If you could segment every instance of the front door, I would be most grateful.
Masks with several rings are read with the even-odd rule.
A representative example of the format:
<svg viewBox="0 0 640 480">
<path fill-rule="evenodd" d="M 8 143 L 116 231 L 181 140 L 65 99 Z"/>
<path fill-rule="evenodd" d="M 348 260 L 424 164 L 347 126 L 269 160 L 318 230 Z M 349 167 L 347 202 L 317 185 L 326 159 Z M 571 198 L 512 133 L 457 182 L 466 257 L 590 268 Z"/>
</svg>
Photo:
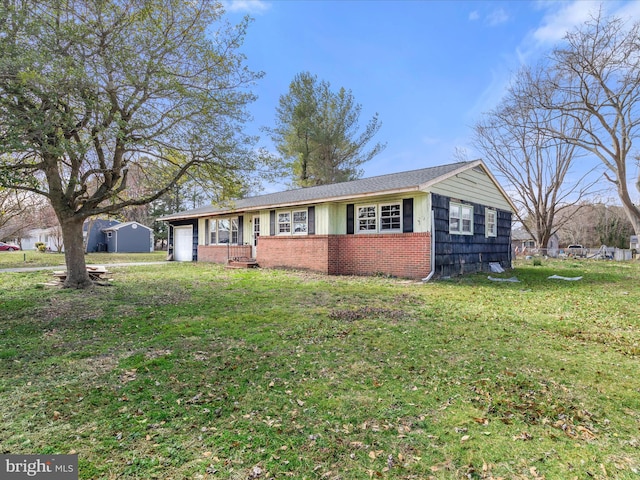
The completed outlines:
<svg viewBox="0 0 640 480">
<path fill-rule="evenodd" d="M 252 250 L 252 258 L 256 259 L 256 253 L 258 241 L 258 238 L 260 234 L 260 217 L 255 215 L 252 219 L 252 236 L 251 240 Z"/>
</svg>

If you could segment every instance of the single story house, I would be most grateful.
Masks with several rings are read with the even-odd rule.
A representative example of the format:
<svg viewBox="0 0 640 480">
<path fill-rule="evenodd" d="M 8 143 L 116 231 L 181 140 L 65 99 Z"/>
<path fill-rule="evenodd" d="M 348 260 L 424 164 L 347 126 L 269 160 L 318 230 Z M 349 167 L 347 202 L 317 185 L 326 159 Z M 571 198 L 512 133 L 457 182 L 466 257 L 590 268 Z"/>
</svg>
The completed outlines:
<svg viewBox="0 0 640 480">
<path fill-rule="evenodd" d="M 332 275 L 386 275 L 416 279 L 449 276 L 478 271 L 490 271 L 490 263 L 498 263 L 505 268 L 511 268 L 511 228 L 514 205 L 483 162 L 475 160 L 327 185 L 304 188 L 240 199 L 223 206 L 210 206 L 168 215 L 161 219 L 169 223 L 168 257 L 178 261 L 204 261 L 223 263 L 239 258 L 252 259 L 262 267 L 306 269 Z"/>
<path fill-rule="evenodd" d="M 45 244 L 46 249 L 50 251 L 63 251 L 64 247 L 62 243 L 62 237 L 60 227 L 50 227 L 48 228 L 40 228 L 32 229 L 27 232 L 21 237 L 15 239 L 11 242 L 21 246 L 22 250 L 33 250 L 37 249 L 36 244 L 41 243 Z"/>
<path fill-rule="evenodd" d="M 104 243 L 106 247 L 106 251 L 110 253 L 144 253 L 153 252 L 154 246 L 154 235 L 152 229 L 137 222 L 133 222 L 119 223 L 102 229 L 104 236 Z"/>
<path fill-rule="evenodd" d="M 559 246 L 560 240 L 557 234 L 555 233 L 551 236 L 548 242 L 547 247 L 543 248 L 537 246 L 537 241 L 525 228 L 521 227 L 519 228 L 514 228 L 512 232 L 512 246 L 517 256 L 518 255 L 525 255 L 535 253 L 540 253 L 554 258 L 558 256 L 560 250 Z"/>
<path fill-rule="evenodd" d="M 95 218 L 90 218 L 85 221 L 83 225 L 83 234 L 85 245 L 85 250 L 87 253 L 100 252 L 106 252 L 105 235 L 104 237 L 103 229 L 119 224 L 118 220 L 114 220 Z"/>
</svg>

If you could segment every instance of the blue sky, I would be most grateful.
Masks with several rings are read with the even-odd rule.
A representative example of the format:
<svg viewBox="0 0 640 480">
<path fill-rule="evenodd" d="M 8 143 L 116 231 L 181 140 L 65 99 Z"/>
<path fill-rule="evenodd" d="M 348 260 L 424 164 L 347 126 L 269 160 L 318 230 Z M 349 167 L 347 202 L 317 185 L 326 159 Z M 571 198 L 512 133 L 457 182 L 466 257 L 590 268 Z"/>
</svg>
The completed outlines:
<svg viewBox="0 0 640 480">
<path fill-rule="evenodd" d="M 229 21 L 236 24 L 244 14 L 253 17 L 243 48 L 250 69 L 264 71 L 266 76 L 259 81 L 254 91 L 260 98 L 249 108 L 255 119 L 247 127 L 250 133 L 259 133 L 260 126 L 272 126 L 279 97 L 286 92 L 296 74 L 307 71 L 330 83 L 333 89 L 349 88 L 362 108 L 360 123 L 363 127 L 376 111 L 383 125 L 375 139 L 387 143 L 387 149 L 363 166 L 366 177 L 454 162 L 456 149 L 465 149 L 469 160 L 480 157 L 471 144 L 472 128 L 482 114 L 496 106 L 509 82 L 510 76 L 521 64 L 532 64 L 562 39 L 566 32 L 589 18 L 590 12 L 597 12 L 602 3 L 589 1 L 429 1 L 407 0 L 231 0 L 224 3 Z M 611 1 L 602 2 L 604 12 L 631 19 L 640 19 L 640 1 Z M 263 133 L 260 144 L 270 149 L 274 148 Z"/>
</svg>

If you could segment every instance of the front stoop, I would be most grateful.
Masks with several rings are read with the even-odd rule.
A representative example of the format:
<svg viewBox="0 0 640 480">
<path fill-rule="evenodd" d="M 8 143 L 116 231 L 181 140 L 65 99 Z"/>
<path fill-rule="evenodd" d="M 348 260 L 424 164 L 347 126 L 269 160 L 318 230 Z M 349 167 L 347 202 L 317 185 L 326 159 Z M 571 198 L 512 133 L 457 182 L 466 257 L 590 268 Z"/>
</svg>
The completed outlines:
<svg viewBox="0 0 640 480">
<path fill-rule="evenodd" d="M 237 258 L 229 259 L 226 268 L 233 268 L 237 269 L 246 268 L 256 268 L 260 266 L 255 259 L 246 257 Z"/>
</svg>

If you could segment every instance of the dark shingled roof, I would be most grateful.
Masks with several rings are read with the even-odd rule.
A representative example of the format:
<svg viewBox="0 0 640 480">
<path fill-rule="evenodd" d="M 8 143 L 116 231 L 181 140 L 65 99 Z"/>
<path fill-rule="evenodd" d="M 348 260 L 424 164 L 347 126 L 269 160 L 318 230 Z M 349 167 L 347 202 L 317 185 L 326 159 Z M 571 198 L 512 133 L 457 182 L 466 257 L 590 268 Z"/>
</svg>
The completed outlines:
<svg viewBox="0 0 640 480">
<path fill-rule="evenodd" d="M 462 162 L 385 175 L 332 184 L 297 189 L 245 198 L 234 201 L 227 205 L 212 205 L 164 216 L 160 220 L 173 220 L 198 217 L 210 214 L 255 209 L 262 207 L 274 207 L 335 200 L 387 192 L 417 190 L 424 185 L 457 170 L 462 170 L 481 163 L 477 161 Z"/>
</svg>

